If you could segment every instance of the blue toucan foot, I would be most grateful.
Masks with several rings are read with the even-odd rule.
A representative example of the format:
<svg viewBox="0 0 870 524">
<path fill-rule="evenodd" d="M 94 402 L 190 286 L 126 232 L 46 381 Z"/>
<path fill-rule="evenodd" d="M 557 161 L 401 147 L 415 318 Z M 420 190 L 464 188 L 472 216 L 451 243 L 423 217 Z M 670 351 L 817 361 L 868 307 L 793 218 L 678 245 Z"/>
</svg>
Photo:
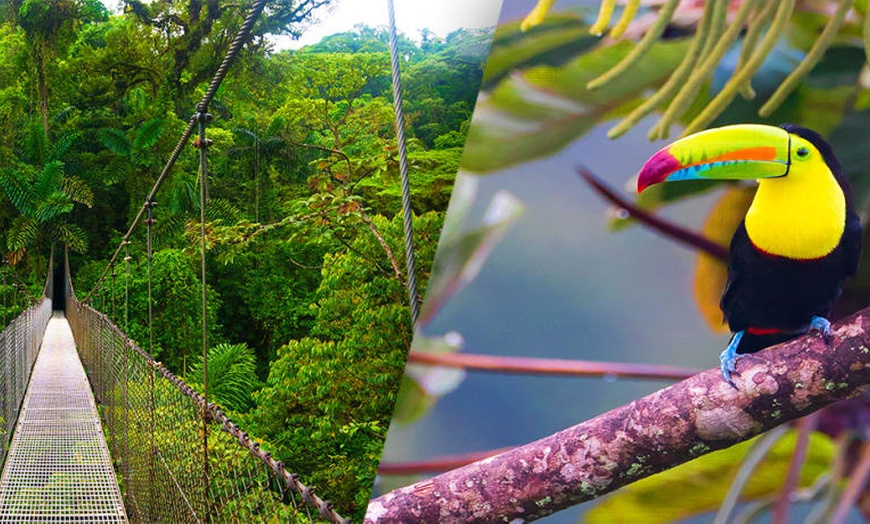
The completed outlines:
<svg viewBox="0 0 870 524">
<path fill-rule="evenodd" d="M 826 343 L 830 343 L 832 338 L 830 333 L 831 323 L 826 318 L 819 316 L 813 316 L 810 323 L 810 330 L 814 330 L 820 333 L 823 339 Z"/>
<path fill-rule="evenodd" d="M 736 360 L 738 356 L 737 349 L 745 331 L 739 331 L 734 334 L 727 348 L 719 356 L 721 372 L 725 381 L 736 389 L 736 386 L 731 378 L 731 373 L 736 372 Z"/>
</svg>

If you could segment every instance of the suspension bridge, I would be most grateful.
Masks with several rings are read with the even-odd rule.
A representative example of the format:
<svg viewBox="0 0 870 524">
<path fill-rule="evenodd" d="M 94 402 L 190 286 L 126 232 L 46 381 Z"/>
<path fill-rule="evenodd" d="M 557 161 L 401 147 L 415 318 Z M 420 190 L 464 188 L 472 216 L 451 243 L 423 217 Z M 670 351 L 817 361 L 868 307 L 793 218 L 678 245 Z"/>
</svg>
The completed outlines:
<svg viewBox="0 0 870 524">
<path fill-rule="evenodd" d="M 66 267 L 59 291 L 48 277 L 43 297 L 22 313 L 0 333 L 0 464 L 0 522 L 159 522 L 300 521 L 348 522 L 273 458 L 217 408 L 140 348 L 103 314 L 76 298 Z"/>
<path fill-rule="evenodd" d="M 193 135 L 198 135 L 193 145 L 199 149 L 200 220 L 203 304 L 203 368 L 207 372 L 205 207 L 208 200 L 208 106 L 263 10 L 266 0 L 255 1 L 160 175 L 92 290 L 79 300 L 72 284 L 67 256 L 57 269 L 49 268 L 43 295 L 0 332 L 0 523 L 7 522 L 350 522 L 253 440 L 208 399 L 207 385 L 201 395 L 162 365 L 114 324 L 108 316 L 93 307 L 122 263 L 129 269 L 131 237 L 141 223 L 147 231 L 149 333 L 153 300 L 150 282 L 154 197 Z M 409 222 L 406 242 L 411 250 Z M 391 27 L 396 31 L 390 2 Z"/>
<path fill-rule="evenodd" d="M 93 288 L 80 300 L 76 295 L 70 275 L 68 258 L 56 266 L 54 249 L 42 295 L 0 332 L 0 522 L 322 522 L 349 522 L 235 424 L 219 407 L 208 401 L 206 301 L 206 205 L 208 201 L 208 107 L 254 25 L 263 12 L 267 0 L 255 0 L 182 135 L 135 218 Z M 202 395 L 163 366 L 92 305 L 102 298 L 104 308 L 107 282 L 111 281 L 113 301 L 115 272 L 123 263 L 129 272 L 131 238 L 140 224 L 145 228 L 150 334 L 153 302 L 150 275 L 154 198 L 194 133 L 199 159 L 203 366 L 205 383 Z M 391 62 L 397 134 L 400 155 L 409 297 L 414 321 L 417 315 L 410 203 L 393 0 L 388 0 Z"/>
</svg>

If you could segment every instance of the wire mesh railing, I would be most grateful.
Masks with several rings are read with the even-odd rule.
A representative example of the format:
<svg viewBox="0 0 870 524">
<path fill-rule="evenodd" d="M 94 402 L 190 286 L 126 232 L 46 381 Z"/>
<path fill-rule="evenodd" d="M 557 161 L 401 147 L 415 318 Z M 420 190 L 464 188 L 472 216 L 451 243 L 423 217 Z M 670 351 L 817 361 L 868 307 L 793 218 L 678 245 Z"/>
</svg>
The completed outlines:
<svg viewBox="0 0 870 524">
<path fill-rule="evenodd" d="M 24 311 L 7 326 L 0 334 L 0 467 L 4 463 L 9 440 L 16 423 L 20 406 L 25 395 L 30 375 L 39 350 L 44 332 L 51 315 L 52 308 L 50 299 L 44 297 Z"/>
<path fill-rule="evenodd" d="M 121 482 L 128 516 L 132 522 L 307 522 L 312 521 L 347 522 L 327 502 L 322 500 L 254 442 L 215 405 L 206 403 L 203 397 L 135 344 L 108 317 L 76 299 L 67 273 L 67 316 L 81 357 L 101 409 L 105 429 Z"/>
</svg>

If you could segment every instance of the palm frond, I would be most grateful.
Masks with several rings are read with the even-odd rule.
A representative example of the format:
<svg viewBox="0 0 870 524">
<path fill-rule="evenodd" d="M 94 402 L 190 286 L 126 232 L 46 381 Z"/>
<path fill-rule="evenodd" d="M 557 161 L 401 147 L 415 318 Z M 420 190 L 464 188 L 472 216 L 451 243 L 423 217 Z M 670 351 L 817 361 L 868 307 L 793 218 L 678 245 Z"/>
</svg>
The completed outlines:
<svg viewBox="0 0 870 524">
<path fill-rule="evenodd" d="M 62 190 L 62 186 L 65 170 L 65 166 L 63 162 L 59 160 L 54 160 L 46 163 L 38 174 L 34 183 L 34 196 L 37 202 L 47 199 L 52 193 Z"/>
<path fill-rule="evenodd" d="M 52 193 L 38 204 L 33 216 L 37 223 L 45 223 L 53 219 L 70 212 L 73 208 L 73 203 L 68 195 L 62 191 L 57 191 Z"/>
<path fill-rule="evenodd" d="M 19 215 L 13 222 L 6 235 L 6 240 L 7 248 L 11 251 L 25 249 L 35 243 L 38 237 L 39 230 L 35 218 L 23 215 Z"/>
<path fill-rule="evenodd" d="M 31 214 L 34 210 L 34 206 L 36 200 L 33 187 L 33 177 L 32 169 L 28 166 L 21 166 L 21 169 L 14 168 L 6 169 L 0 171 L 0 185 L 15 208 L 20 212 L 26 214 Z"/>
<path fill-rule="evenodd" d="M 67 176 L 63 178 L 62 185 L 63 192 L 74 202 L 82 204 L 88 207 L 92 207 L 94 202 L 94 196 L 93 192 L 86 182 L 80 178 L 75 176 Z"/>
<path fill-rule="evenodd" d="M 48 236 L 53 240 L 61 242 L 74 251 L 78 253 L 83 253 L 87 251 L 88 243 L 87 236 L 83 230 L 75 224 L 63 223 L 48 224 L 47 231 Z"/>
</svg>

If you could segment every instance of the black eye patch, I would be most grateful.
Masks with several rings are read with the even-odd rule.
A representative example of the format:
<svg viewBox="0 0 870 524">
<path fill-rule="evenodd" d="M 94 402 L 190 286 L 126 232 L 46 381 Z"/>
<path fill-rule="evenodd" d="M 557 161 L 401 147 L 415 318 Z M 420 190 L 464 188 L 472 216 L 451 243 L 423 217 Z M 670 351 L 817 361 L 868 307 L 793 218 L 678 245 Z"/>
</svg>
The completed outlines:
<svg viewBox="0 0 870 524">
<path fill-rule="evenodd" d="M 804 147 L 799 147 L 796 151 L 797 156 L 800 158 L 805 158 L 809 155 L 809 151 L 808 148 Z"/>
</svg>

